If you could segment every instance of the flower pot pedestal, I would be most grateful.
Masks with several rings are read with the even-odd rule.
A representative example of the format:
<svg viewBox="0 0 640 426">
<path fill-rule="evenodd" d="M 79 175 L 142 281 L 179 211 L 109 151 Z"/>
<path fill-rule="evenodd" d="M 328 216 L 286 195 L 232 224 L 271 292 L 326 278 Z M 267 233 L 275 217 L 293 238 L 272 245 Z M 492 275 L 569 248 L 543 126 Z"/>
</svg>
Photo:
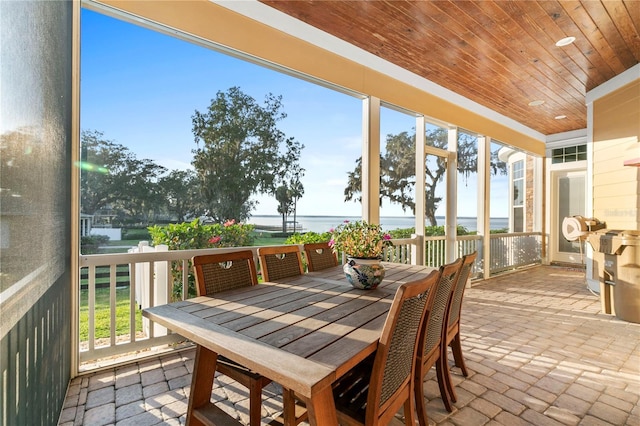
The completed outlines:
<svg viewBox="0 0 640 426">
<path fill-rule="evenodd" d="M 347 263 L 344 263 L 343 270 L 347 279 L 352 286 L 357 289 L 362 289 L 371 290 L 376 288 L 384 278 L 385 274 L 384 266 L 380 263 L 380 259 L 368 259 L 347 257 Z"/>
</svg>

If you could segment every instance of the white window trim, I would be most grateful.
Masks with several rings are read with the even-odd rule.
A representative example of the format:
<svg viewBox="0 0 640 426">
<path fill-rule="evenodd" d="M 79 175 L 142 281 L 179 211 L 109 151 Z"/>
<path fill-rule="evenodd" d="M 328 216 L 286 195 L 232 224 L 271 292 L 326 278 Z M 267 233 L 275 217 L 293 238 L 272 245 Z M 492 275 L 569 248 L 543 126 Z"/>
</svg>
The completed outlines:
<svg viewBox="0 0 640 426">
<path fill-rule="evenodd" d="M 519 158 L 520 156 L 515 157 L 519 157 L 510 164 L 511 171 L 510 176 L 511 185 L 510 186 L 510 208 L 511 212 L 510 217 L 510 232 L 515 232 L 515 208 L 522 208 L 522 230 L 516 232 L 525 232 L 526 230 L 527 205 L 526 200 L 527 186 L 527 182 L 526 178 L 527 172 L 526 156 L 523 158 Z M 522 205 L 518 207 L 515 203 L 515 186 L 514 167 L 518 162 L 522 162 L 522 177 L 517 180 L 522 180 L 522 189 L 523 193 L 522 198 Z"/>
</svg>

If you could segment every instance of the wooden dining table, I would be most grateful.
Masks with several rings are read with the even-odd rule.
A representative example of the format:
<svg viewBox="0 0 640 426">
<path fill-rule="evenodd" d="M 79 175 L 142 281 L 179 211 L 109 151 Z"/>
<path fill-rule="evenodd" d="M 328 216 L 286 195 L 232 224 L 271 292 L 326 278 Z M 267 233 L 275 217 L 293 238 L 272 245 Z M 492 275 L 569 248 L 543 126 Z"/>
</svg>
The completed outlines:
<svg viewBox="0 0 640 426">
<path fill-rule="evenodd" d="M 311 425 L 338 425 L 331 384 L 376 350 L 381 331 L 397 287 L 401 284 L 426 277 L 434 268 L 390 263 L 384 263 L 387 274 L 376 290 L 356 290 L 348 283 L 340 266 L 299 276 L 228 291 L 144 309 L 143 315 L 194 342 L 197 346 L 187 416 L 187 424 L 209 424 L 226 420 L 228 416 L 210 400 L 217 355 L 222 355 L 270 379 L 295 392 L 306 404 Z"/>
</svg>

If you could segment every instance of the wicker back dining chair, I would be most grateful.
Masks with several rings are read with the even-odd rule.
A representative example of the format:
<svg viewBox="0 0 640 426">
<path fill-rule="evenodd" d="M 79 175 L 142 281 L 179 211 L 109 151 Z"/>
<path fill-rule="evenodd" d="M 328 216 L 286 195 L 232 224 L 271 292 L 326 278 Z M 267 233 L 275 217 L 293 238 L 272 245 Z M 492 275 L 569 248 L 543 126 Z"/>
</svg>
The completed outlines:
<svg viewBox="0 0 640 426">
<path fill-rule="evenodd" d="M 414 360 L 419 350 L 419 334 L 426 317 L 431 309 L 440 272 L 433 271 L 426 278 L 401 285 L 397 290 L 383 328 L 376 351 L 345 374 L 334 383 L 333 390 L 339 423 L 343 425 L 388 425 L 400 408 L 404 407 L 405 425 L 415 426 L 415 417 L 413 399 Z"/>
<path fill-rule="evenodd" d="M 263 281 L 272 281 L 295 276 L 304 274 L 302 262 L 301 253 L 297 245 L 285 245 L 281 246 L 267 246 L 258 248 L 258 253 Z"/>
<path fill-rule="evenodd" d="M 448 347 L 451 346 L 456 367 L 460 368 L 463 375 L 467 378 L 468 374 L 462 353 L 460 333 L 460 324 L 462 303 L 467 281 L 477 256 L 477 252 L 472 253 L 462 257 L 462 264 L 455 288 L 453 292 L 450 310 L 448 317 L 448 321 L 444 337 L 445 341 L 442 347 L 443 351 L 442 355 L 446 367 L 448 356 L 447 358 Z M 445 375 L 445 382 L 447 389 L 447 393 L 452 402 L 456 402 L 457 398 L 451 377 L 449 368 L 446 368 Z"/>
<path fill-rule="evenodd" d="M 310 272 L 317 271 L 333 267 L 338 265 L 338 260 L 336 255 L 326 241 L 321 243 L 312 243 L 304 244 L 304 249 L 308 270 Z"/>
<path fill-rule="evenodd" d="M 302 275 L 304 272 L 301 253 L 297 245 L 286 245 L 282 246 L 267 246 L 258 248 L 258 253 L 263 281 L 272 281 L 295 276 Z M 289 426 L 294 426 L 309 418 L 306 410 L 298 405 L 292 391 L 286 388 L 282 388 L 283 406 L 283 424 Z"/>
<path fill-rule="evenodd" d="M 428 426 L 428 422 L 424 397 L 423 382 L 429 370 L 435 365 L 438 384 L 444 405 L 449 412 L 453 410 L 448 396 L 444 378 L 446 362 L 442 356 L 443 335 L 444 326 L 448 323 L 447 316 L 452 297 L 452 293 L 458 278 L 462 263 L 462 258 L 451 263 L 440 267 L 440 275 L 431 310 L 421 330 L 420 341 L 420 349 L 416 358 L 415 377 L 414 384 L 417 413 L 420 426 Z"/>
<path fill-rule="evenodd" d="M 198 296 L 211 296 L 222 291 L 257 285 L 257 277 L 255 264 L 252 251 L 246 250 L 217 254 L 194 256 L 192 260 L 195 272 Z M 251 426 L 260 426 L 262 413 L 262 390 L 271 380 L 254 372 L 243 366 L 222 356 L 218 356 L 216 370 L 248 388 L 249 392 L 249 417 Z"/>
</svg>

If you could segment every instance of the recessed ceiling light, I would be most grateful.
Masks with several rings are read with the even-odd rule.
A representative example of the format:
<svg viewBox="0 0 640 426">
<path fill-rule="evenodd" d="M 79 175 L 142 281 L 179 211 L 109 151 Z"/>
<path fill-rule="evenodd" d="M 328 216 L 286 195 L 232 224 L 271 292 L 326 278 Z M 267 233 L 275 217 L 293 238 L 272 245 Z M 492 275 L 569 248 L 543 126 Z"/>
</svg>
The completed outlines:
<svg viewBox="0 0 640 426">
<path fill-rule="evenodd" d="M 554 117 L 556 118 L 554 119 L 559 120 L 564 119 L 568 117 L 565 115 L 559 115 Z"/>
<path fill-rule="evenodd" d="M 543 100 L 536 100 L 529 102 L 528 106 L 538 106 L 543 104 L 546 102 Z"/>
<path fill-rule="evenodd" d="M 566 37 L 557 41 L 555 44 L 556 46 L 561 47 L 569 45 L 573 43 L 576 39 L 575 37 L 571 36 L 570 37 Z"/>
</svg>

